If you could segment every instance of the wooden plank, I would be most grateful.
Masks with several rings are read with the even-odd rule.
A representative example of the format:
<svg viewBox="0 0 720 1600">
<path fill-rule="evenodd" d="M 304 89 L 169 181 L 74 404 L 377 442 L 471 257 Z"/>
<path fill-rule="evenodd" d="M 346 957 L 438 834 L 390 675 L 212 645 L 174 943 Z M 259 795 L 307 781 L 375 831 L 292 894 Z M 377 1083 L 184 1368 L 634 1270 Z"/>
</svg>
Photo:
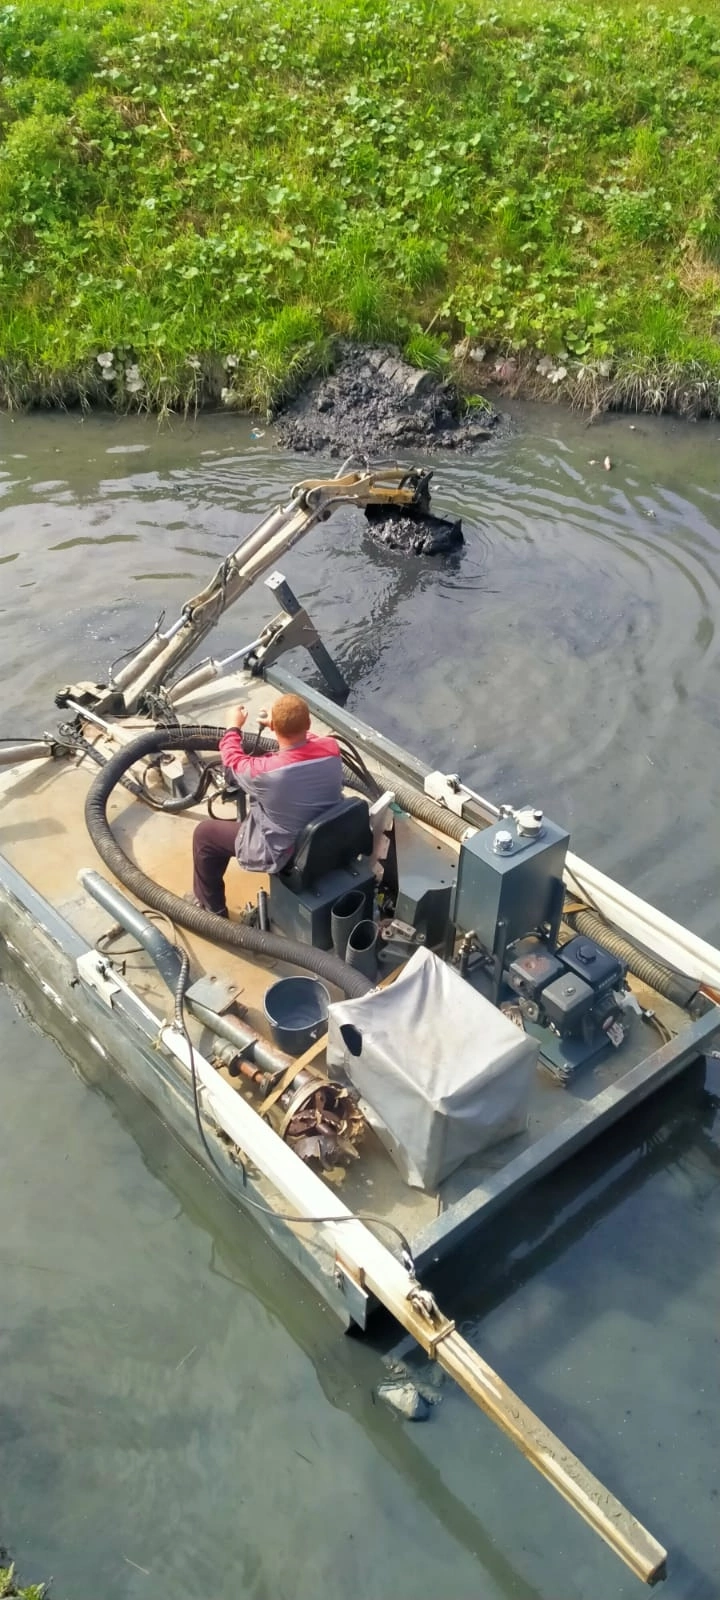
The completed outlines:
<svg viewBox="0 0 720 1600">
<path fill-rule="evenodd" d="M 521 1452 L 638 1576 L 650 1584 L 665 1574 L 667 1554 L 663 1547 L 551 1432 L 458 1333 L 418 1283 L 410 1263 L 398 1260 L 222 1079 L 198 1051 L 194 1052 L 195 1068 L 207 1102 L 218 1123 L 279 1192 L 285 1209 L 324 1234 L 339 1266 L 360 1288 L 370 1290 L 420 1344 L 506 1434 Z M 187 1040 L 172 1025 L 161 1028 L 161 1043 L 187 1067 L 190 1061 Z"/>
<path fill-rule="evenodd" d="M 265 1118 L 283 1094 L 292 1083 L 300 1071 L 311 1066 L 319 1055 L 326 1049 L 328 1033 L 324 1033 L 299 1057 L 291 1061 L 283 1073 L 278 1083 L 265 1100 L 260 1110 L 261 1117 Z"/>
</svg>

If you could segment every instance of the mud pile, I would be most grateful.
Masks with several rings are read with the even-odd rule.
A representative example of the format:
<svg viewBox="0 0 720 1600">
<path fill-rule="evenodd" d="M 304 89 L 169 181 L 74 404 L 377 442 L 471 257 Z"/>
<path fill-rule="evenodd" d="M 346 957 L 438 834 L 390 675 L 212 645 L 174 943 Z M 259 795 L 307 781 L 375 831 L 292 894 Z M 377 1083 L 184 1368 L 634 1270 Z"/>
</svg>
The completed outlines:
<svg viewBox="0 0 720 1600">
<path fill-rule="evenodd" d="M 357 453 L 373 458 L 406 454 L 410 449 L 472 451 L 479 443 L 491 437 L 498 417 L 484 411 L 482 423 L 463 413 L 463 402 L 453 385 L 436 374 L 410 366 L 393 347 L 372 349 L 346 344 L 339 348 L 336 369 L 330 376 L 316 381 L 290 402 L 277 419 L 277 442 L 292 450 L 325 453 L 335 458 Z"/>
</svg>

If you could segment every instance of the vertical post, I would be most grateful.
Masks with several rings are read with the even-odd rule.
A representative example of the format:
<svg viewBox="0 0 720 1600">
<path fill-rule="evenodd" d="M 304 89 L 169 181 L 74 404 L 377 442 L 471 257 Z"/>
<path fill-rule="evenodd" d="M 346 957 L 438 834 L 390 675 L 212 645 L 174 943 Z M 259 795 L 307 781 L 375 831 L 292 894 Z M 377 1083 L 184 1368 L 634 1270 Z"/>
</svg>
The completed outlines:
<svg viewBox="0 0 720 1600">
<path fill-rule="evenodd" d="M 311 657 L 327 683 L 331 695 L 341 702 L 347 699 L 349 687 L 339 669 L 320 639 L 316 636 L 315 640 L 305 645 Z M 277 600 L 283 611 L 289 616 L 296 616 L 303 608 L 282 574 L 276 571 L 266 580 L 265 584 Z"/>
</svg>

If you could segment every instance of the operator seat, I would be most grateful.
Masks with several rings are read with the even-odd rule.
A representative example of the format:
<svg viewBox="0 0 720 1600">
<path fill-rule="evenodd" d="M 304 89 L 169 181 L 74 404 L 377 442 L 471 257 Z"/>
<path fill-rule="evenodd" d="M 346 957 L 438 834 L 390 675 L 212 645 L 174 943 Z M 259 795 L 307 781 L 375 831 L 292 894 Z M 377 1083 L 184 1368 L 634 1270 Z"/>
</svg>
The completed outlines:
<svg viewBox="0 0 720 1600">
<path fill-rule="evenodd" d="M 293 856 L 281 872 L 270 876 L 269 906 L 271 925 L 287 936 L 322 949 L 331 949 L 331 909 L 335 901 L 350 890 L 360 888 L 366 894 L 366 914 L 371 915 L 374 886 L 374 878 L 370 860 L 373 847 L 373 836 L 367 801 L 359 797 L 345 797 L 304 827 L 297 841 Z"/>
</svg>

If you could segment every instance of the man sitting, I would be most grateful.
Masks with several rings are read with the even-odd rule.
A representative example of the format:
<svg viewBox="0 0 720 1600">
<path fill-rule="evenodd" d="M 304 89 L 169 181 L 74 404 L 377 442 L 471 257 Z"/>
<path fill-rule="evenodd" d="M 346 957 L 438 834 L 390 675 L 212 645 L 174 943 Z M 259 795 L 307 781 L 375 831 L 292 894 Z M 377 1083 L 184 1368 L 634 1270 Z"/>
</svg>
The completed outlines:
<svg viewBox="0 0 720 1600">
<path fill-rule="evenodd" d="M 249 798 L 248 815 L 238 830 L 237 820 L 206 819 L 197 826 L 193 835 L 194 895 L 201 907 L 227 918 L 224 876 L 231 857 L 235 854 L 241 866 L 250 871 L 277 873 L 289 862 L 302 829 L 342 798 L 342 759 L 335 738 L 311 734 L 309 706 L 298 694 L 284 694 L 276 700 L 270 717 L 264 721 L 277 740 L 278 750 L 266 755 L 246 755 L 241 734 L 248 712 L 239 706 L 219 746 L 222 760 Z"/>
</svg>

